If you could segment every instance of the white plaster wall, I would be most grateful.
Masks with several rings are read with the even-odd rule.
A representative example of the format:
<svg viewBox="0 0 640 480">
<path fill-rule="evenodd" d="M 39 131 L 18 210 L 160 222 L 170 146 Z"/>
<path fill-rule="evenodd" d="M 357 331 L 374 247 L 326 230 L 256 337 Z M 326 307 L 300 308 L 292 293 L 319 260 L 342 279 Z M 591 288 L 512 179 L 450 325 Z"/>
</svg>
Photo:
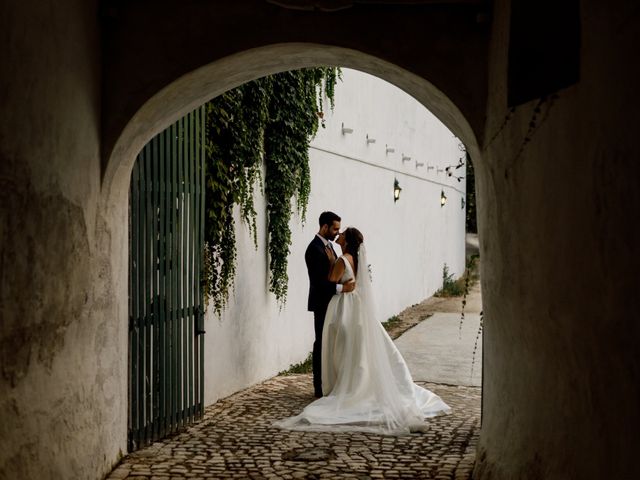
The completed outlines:
<svg viewBox="0 0 640 480">
<path fill-rule="evenodd" d="M 364 234 L 369 260 L 372 265 L 377 305 L 381 321 L 430 296 L 440 287 L 444 262 L 456 277 L 462 274 L 464 267 L 464 228 L 465 210 L 460 207 L 466 184 L 445 176 L 445 166 L 457 164 L 462 154 L 458 147 L 459 140 L 418 102 L 397 88 L 377 78 L 357 71 L 343 69 L 343 81 L 336 87 L 336 107 L 333 113 L 326 104 L 326 128 L 319 129 L 310 151 L 312 187 L 306 225 L 295 214 L 290 222 L 293 233 L 289 261 L 289 293 L 286 306 L 280 311 L 273 295 L 268 292 L 268 267 L 266 255 L 266 218 L 264 197 L 256 198 L 259 243 L 257 251 L 245 226 L 237 220 L 238 263 L 235 290 L 229 306 L 222 318 L 217 318 L 210 309 L 206 317 L 205 355 L 205 401 L 208 405 L 220 398 L 272 376 L 305 358 L 311 350 L 313 339 L 313 315 L 306 311 L 308 280 L 303 253 L 318 228 L 317 219 L 322 210 L 331 210 L 341 215 L 343 227 L 356 226 Z M 393 202 L 394 177 L 403 189 L 399 202 Z M 354 130 L 351 134 L 342 135 L 342 123 Z M 448 198 L 446 206 L 440 207 L 441 190 Z M 413 158 L 406 163 L 401 160 L 401 154 Z M 385 145 L 395 148 L 395 152 L 387 154 Z M 376 143 L 366 144 L 367 133 Z"/>
</svg>

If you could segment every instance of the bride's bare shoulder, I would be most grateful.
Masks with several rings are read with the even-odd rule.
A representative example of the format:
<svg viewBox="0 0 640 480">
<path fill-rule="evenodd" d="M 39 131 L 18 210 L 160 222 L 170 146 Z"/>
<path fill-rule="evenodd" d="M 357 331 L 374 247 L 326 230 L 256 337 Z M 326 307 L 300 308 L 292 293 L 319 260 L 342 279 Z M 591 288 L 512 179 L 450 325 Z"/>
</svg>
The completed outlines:
<svg viewBox="0 0 640 480">
<path fill-rule="evenodd" d="M 353 256 L 349 253 L 344 253 L 343 256 L 350 264 L 353 270 L 354 265 L 354 261 Z"/>
</svg>

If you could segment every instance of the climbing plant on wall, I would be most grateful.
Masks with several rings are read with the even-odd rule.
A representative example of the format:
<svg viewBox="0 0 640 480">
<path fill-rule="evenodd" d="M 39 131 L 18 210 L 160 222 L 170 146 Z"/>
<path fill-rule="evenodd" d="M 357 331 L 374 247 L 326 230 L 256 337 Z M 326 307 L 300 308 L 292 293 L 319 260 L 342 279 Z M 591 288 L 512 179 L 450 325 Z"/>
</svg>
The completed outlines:
<svg viewBox="0 0 640 480">
<path fill-rule="evenodd" d="M 207 301 L 211 301 L 218 315 L 225 308 L 235 275 L 236 255 L 234 208 L 238 206 L 241 218 L 248 226 L 257 249 L 256 212 L 253 201 L 253 194 L 263 186 L 267 204 L 268 246 L 270 273 L 269 287 L 281 304 L 286 300 L 288 279 L 287 272 L 287 261 L 291 239 L 289 224 L 293 198 L 298 213 L 304 221 L 310 190 L 310 175 L 308 153 L 309 144 L 323 117 L 323 96 L 328 97 L 332 109 L 334 104 L 334 86 L 340 74 L 338 69 L 325 67 L 286 72 L 259 79 L 224 93 L 207 104 L 205 194 L 206 198 L 204 291 Z M 261 174 L 263 162 L 265 171 L 263 183 Z"/>
<path fill-rule="evenodd" d="M 476 198 L 475 175 L 475 171 L 468 152 L 466 152 L 466 178 L 467 182 L 466 189 L 466 205 L 467 209 L 466 214 L 466 231 L 470 233 L 477 233 L 477 221 Z"/>
</svg>

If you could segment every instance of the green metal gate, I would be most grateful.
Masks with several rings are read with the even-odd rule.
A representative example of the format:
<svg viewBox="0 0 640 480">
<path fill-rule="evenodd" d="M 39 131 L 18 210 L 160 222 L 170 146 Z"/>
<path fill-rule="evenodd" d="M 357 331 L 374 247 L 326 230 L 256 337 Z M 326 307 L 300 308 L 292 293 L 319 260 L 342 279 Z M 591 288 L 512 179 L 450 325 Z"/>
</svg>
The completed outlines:
<svg viewBox="0 0 640 480">
<path fill-rule="evenodd" d="M 153 138 L 138 155 L 131 175 L 129 215 L 130 238 L 129 291 L 129 394 L 128 449 L 132 451 L 163 437 L 203 416 L 204 313 L 201 280 L 203 266 L 204 222 L 204 106 L 183 118 Z"/>
</svg>

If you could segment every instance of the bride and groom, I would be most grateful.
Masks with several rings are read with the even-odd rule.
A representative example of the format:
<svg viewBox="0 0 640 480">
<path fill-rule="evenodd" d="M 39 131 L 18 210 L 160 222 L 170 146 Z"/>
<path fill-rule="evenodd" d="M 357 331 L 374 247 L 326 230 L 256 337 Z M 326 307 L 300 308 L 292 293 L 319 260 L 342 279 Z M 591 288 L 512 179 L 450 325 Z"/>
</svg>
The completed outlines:
<svg viewBox="0 0 640 480">
<path fill-rule="evenodd" d="M 323 212 L 319 219 L 320 229 L 307 248 L 305 256 L 310 282 L 308 309 L 314 313 L 315 339 L 313 347 L 313 380 L 316 399 L 298 415 L 278 421 L 275 425 L 284 429 L 311 431 L 360 431 L 396 435 L 425 429 L 424 419 L 449 412 L 450 408 L 435 394 L 415 384 L 403 358 L 376 315 L 363 235 L 356 228 L 350 227 L 340 232 L 341 217 L 332 212 Z M 332 239 L 341 247 L 342 255 L 336 255 Z"/>
</svg>

